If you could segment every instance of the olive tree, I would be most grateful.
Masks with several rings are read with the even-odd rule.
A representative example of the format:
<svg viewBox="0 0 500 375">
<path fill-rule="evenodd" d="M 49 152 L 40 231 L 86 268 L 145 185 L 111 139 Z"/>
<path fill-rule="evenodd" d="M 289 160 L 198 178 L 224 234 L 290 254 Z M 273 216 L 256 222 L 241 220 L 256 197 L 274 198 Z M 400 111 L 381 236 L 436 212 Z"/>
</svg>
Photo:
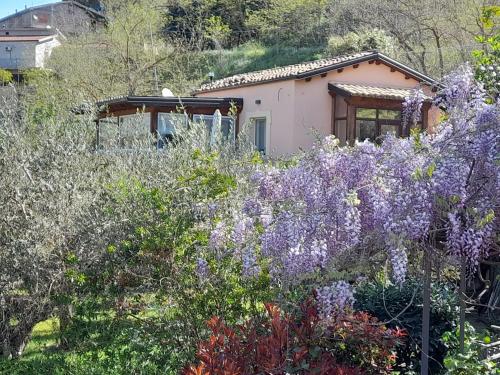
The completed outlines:
<svg viewBox="0 0 500 375">
<path fill-rule="evenodd" d="M 87 118 L 68 122 L 35 124 L 23 120 L 18 113 L 16 103 L 5 103 L 0 118 L 0 205 L 1 209 L 0 224 L 0 353 L 7 357 L 15 357 L 21 355 L 34 325 L 50 316 L 61 303 L 71 284 L 81 282 L 83 276 L 81 269 L 99 263 L 99 250 L 107 242 L 106 233 L 111 220 L 101 208 L 106 196 L 104 180 L 112 175 L 112 166 L 91 152 L 93 143 L 93 127 Z M 78 258 L 78 267 L 72 267 Z"/>
</svg>

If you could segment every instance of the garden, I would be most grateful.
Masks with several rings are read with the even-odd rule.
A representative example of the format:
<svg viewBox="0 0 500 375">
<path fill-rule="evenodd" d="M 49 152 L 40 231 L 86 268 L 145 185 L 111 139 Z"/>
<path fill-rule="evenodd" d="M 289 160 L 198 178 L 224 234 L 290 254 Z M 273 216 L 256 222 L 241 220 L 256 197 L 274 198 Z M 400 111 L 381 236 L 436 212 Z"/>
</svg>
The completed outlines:
<svg viewBox="0 0 500 375">
<path fill-rule="evenodd" d="M 205 127 L 193 124 L 160 152 L 143 145 L 133 152 L 94 152 L 94 113 L 57 115 L 57 109 L 42 103 L 8 103 L 0 113 L 0 340 L 0 374 L 288 374 L 500 374 L 495 344 L 500 336 L 500 260 L 500 108 L 498 98 L 498 66 L 485 61 L 474 68 L 467 64 L 445 77 L 433 103 L 442 109 L 442 123 L 431 133 L 414 131 L 409 138 L 386 137 L 380 145 L 366 141 L 342 147 L 334 136 L 318 140 L 314 148 L 289 159 L 267 160 L 254 151 L 243 136 L 234 144 L 220 136 L 212 143 Z M 418 122 L 424 96 L 418 89 L 404 102 L 404 127 Z"/>
</svg>

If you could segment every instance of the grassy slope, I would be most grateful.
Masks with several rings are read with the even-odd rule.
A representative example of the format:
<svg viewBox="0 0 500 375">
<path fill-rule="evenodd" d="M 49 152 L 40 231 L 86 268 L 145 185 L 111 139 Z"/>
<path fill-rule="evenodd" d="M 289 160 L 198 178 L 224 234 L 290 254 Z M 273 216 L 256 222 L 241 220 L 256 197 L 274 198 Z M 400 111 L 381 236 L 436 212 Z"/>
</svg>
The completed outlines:
<svg viewBox="0 0 500 375">
<path fill-rule="evenodd" d="M 321 58 L 323 49 L 322 47 L 304 47 L 300 48 L 277 46 L 266 47 L 255 43 L 249 43 L 244 45 L 230 50 L 218 51 L 210 51 L 205 53 L 212 55 L 216 63 L 215 68 L 216 79 L 236 74 L 293 64 L 314 60 Z"/>
<path fill-rule="evenodd" d="M 324 47 L 320 46 L 299 48 L 282 46 L 266 46 L 256 43 L 247 43 L 238 47 L 227 50 L 177 53 L 166 60 L 162 68 L 160 80 L 175 93 L 181 95 L 187 95 L 204 82 L 208 82 L 208 72 L 215 72 L 215 80 L 236 74 L 293 64 L 307 61 L 316 60 L 323 57 Z"/>
</svg>

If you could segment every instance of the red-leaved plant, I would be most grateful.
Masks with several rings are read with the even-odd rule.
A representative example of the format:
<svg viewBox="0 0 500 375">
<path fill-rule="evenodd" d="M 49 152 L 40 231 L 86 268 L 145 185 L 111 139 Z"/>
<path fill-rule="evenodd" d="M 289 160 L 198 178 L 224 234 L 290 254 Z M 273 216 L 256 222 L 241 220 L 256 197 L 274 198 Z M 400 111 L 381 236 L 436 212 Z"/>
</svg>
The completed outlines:
<svg viewBox="0 0 500 375">
<path fill-rule="evenodd" d="M 390 330 L 366 313 L 354 313 L 345 315 L 335 320 L 321 320 L 313 302 L 309 300 L 301 305 L 300 312 L 297 316 L 281 313 L 280 308 L 273 304 L 266 304 L 267 316 L 264 320 L 254 319 L 233 329 L 225 325 L 220 318 L 214 317 L 207 323 L 212 333 L 209 339 L 200 343 L 197 355 L 199 365 L 187 367 L 182 374 L 189 375 L 231 375 L 264 374 L 327 374 L 336 375 L 381 374 L 389 372 L 395 360 L 395 348 L 406 334 L 401 330 Z"/>
</svg>

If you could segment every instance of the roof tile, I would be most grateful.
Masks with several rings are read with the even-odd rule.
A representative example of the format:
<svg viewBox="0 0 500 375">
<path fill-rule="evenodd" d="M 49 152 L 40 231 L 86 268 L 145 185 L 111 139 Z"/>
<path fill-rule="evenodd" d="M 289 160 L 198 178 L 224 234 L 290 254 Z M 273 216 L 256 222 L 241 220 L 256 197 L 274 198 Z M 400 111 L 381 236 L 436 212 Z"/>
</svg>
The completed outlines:
<svg viewBox="0 0 500 375">
<path fill-rule="evenodd" d="M 362 85 L 354 84 L 338 83 L 334 83 L 330 85 L 354 96 L 368 97 L 377 98 L 388 99 L 403 100 L 407 97 L 411 95 L 413 89 L 384 87 Z M 428 96 L 424 96 L 424 100 L 432 100 L 432 98 Z"/>
<path fill-rule="evenodd" d="M 306 62 L 297 64 L 279 67 L 257 71 L 235 75 L 204 84 L 195 92 L 200 92 L 209 91 L 244 85 L 260 83 L 289 78 L 295 78 L 302 74 L 312 73 L 317 70 L 335 66 L 336 65 L 372 55 L 376 57 L 378 52 L 368 51 L 339 56 L 332 58 Z"/>
</svg>

